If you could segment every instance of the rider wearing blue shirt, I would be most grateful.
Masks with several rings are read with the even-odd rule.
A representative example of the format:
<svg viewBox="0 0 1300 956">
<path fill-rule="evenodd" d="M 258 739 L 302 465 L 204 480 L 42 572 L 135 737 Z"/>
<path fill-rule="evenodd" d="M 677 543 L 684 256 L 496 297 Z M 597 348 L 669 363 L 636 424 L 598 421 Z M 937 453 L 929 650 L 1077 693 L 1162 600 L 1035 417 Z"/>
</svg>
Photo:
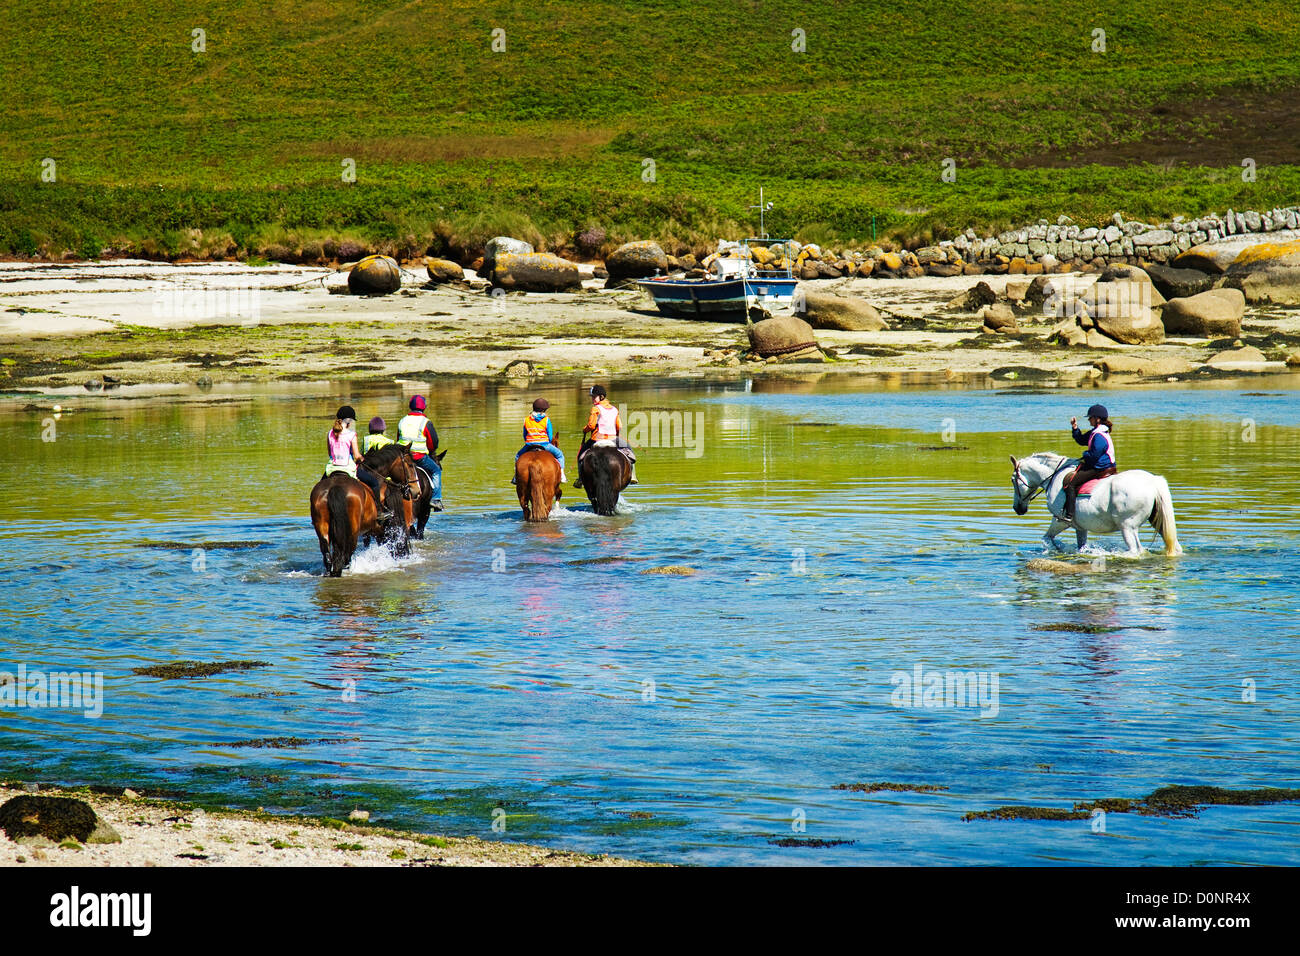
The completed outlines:
<svg viewBox="0 0 1300 956">
<path fill-rule="evenodd" d="M 1091 429 L 1085 433 L 1079 430 L 1076 417 L 1071 419 L 1072 435 L 1077 444 L 1086 446 L 1079 466 L 1065 483 L 1064 489 L 1066 494 L 1065 514 L 1068 519 L 1073 519 L 1075 511 L 1075 501 L 1080 487 L 1088 481 L 1117 474 L 1115 449 L 1111 433 L 1113 427 L 1108 417 L 1108 410 L 1099 404 L 1090 407 L 1087 413 Z"/>
</svg>

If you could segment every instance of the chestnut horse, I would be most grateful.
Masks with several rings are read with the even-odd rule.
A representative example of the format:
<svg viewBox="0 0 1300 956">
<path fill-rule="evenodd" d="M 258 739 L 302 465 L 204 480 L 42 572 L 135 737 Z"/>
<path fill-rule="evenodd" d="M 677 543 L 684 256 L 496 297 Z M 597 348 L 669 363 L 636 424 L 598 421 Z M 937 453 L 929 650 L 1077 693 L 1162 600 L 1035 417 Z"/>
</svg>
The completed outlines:
<svg viewBox="0 0 1300 956">
<path fill-rule="evenodd" d="M 611 443 L 597 443 L 589 447 L 584 453 L 580 453 L 579 474 L 584 488 L 595 512 L 600 515 L 611 516 L 615 514 L 620 492 L 629 484 L 631 476 L 631 466 L 627 458 Z"/>
<path fill-rule="evenodd" d="M 517 495 L 525 521 L 536 522 L 545 521 L 549 516 L 555 501 L 559 500 L 562 494 L 560 466 L 556 458 L 549 452 L 539 448 L 526 450 L 516 461 L 515 470 Z"/>
<path fill-rule="evenodd" d="M 365 466 L 385 480 L 384 491 L 385 506 L 396 517 L 380 527 L 374 496 L 363 482 L 344 473 L 335 473 L 324 477 L 313 487 L 310 497 L 310 509 L 327 575 L 338 578 L 354 556 L 359 538 L 363 536 L 368 541 L 372 536 L 387 543 L 396 554 L 403 555 L 409 551 L 408 529 L 413 517 L 412 499 L 417 495 L 418 481 L 409 449 L 404 446 L 390 445 L 370 452 L 363 460 Z"/>
</svg>

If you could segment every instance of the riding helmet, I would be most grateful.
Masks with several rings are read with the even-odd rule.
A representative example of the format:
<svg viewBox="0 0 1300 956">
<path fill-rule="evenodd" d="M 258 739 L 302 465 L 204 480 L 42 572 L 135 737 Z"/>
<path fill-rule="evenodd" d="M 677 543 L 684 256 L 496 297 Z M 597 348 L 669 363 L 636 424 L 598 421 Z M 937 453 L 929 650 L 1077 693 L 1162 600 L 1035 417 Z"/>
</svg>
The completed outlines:
<svg viewBox="0 0 1300 956">
<path fill-rule="evenodd" d="M 549 403 L 547 399 L 543 398 L 537 398 L 534 402 L 532 407 L 534 411 L 546 412 L 549 408 Z"/>
<path fill-rule="evenodd" d="M 336 419 L 356 419 L 356 413 L 354 408 L 349 405 L 344 405 L 339 408 L 336 414 Z"/>
<path fill-rule="evenodd" d="M 409 401 L 409 406 L 412 411 L 423 411 L 426 407 L 426 401 L 423 395 L 416 395 Z"/>
<path fill-rule="evenodd" d="M 1108 411 L 1105 406 L 1099 404 L 1095 404 L 1088 409 L 1087 414 L 1088 418 L 1096 417 L 1104 420 L 1108 420 Z"/>
<path fill-rule="evenodd" d="M 604 387 L 600 385 L 594 385 L 590 391 L 590 397 L 599 397 L 601 398 L 606 397 L 606 391 Z"/>
<path fill-rule="evenodd" d="M 381 417 L 376 416 L 369 421 L 369 431 L 372 433 L 380 433 L 385 431 L 386 427 L 385 420 Z"/>
</svg>

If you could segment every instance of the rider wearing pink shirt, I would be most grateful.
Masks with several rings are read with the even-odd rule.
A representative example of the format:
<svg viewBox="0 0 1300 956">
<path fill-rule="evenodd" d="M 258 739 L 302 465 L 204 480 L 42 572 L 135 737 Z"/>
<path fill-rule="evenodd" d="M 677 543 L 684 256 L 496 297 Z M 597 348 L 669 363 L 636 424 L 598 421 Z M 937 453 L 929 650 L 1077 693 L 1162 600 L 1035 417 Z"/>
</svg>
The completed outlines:
<svg viewBox="0 0 1300 956">
<path fill-rule="evenodd" d="M 384 507 L 382 500 L 382 480 L 362 464 L 363 457 L 359 448 L 355 427 L 356 411 L 349 405 L 339 407 L 333 427 L 327 433 L 327 446 L 328 462 L 325 469 L 324 477 L 341 472 L 360 480 L 368 486 L 375 496 L 379 522 L 383 523 L 391 519 L 394 515 Z"/>
</svg>

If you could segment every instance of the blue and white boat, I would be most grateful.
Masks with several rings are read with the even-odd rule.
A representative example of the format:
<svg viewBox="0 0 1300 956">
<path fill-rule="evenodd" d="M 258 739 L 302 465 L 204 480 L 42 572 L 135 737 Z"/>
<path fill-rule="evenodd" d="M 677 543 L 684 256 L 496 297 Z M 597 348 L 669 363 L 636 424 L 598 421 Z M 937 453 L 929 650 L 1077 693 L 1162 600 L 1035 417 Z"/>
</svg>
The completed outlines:
<svg viewBox="0 0 1300 956">
<path fill-rule="evenodd" d="M 764 201 L 761 188 L 759 204 L 751 207 L 759 211 L 761 237 L 749 237 L 737 243 L 723 244 L 719 255 L 711 264 L 708 275 L 701 278 L 659 277 L 638 280 L 637 284 L 652 296 L 662 314 L 688 317 L 742 320 L 754 305 L 770 310 L 793 305 L 797 281 L 790 266 L 799 245 L 791 240 L 768 238 L 765 229 L 765 214 L 774 204 Z M 763 267 L 756 265 L 750 245 L 778 246 L 784 251 L 779 260 L 787 263 L 783 269 L 777 269 L 773 263 Z"/>
<path fill-rule="evenodd" d="M 755 263 L 749 249 L 750 243 L 775 244 L 786 241 L 750 238 L 742 241 L 737 254 L 716 259 L 711 265 L 710 274 L 702 278 L 656 277 L 638 280 L 638 285 L 651 294 L 659 310 L 666 315 L 723 319 L 728 318 L 743 319 L 752 305 L 770 310 L 792 305 L 797 281 L 789 267 L 781 270 L 759 268 Z"/>
</svg>

